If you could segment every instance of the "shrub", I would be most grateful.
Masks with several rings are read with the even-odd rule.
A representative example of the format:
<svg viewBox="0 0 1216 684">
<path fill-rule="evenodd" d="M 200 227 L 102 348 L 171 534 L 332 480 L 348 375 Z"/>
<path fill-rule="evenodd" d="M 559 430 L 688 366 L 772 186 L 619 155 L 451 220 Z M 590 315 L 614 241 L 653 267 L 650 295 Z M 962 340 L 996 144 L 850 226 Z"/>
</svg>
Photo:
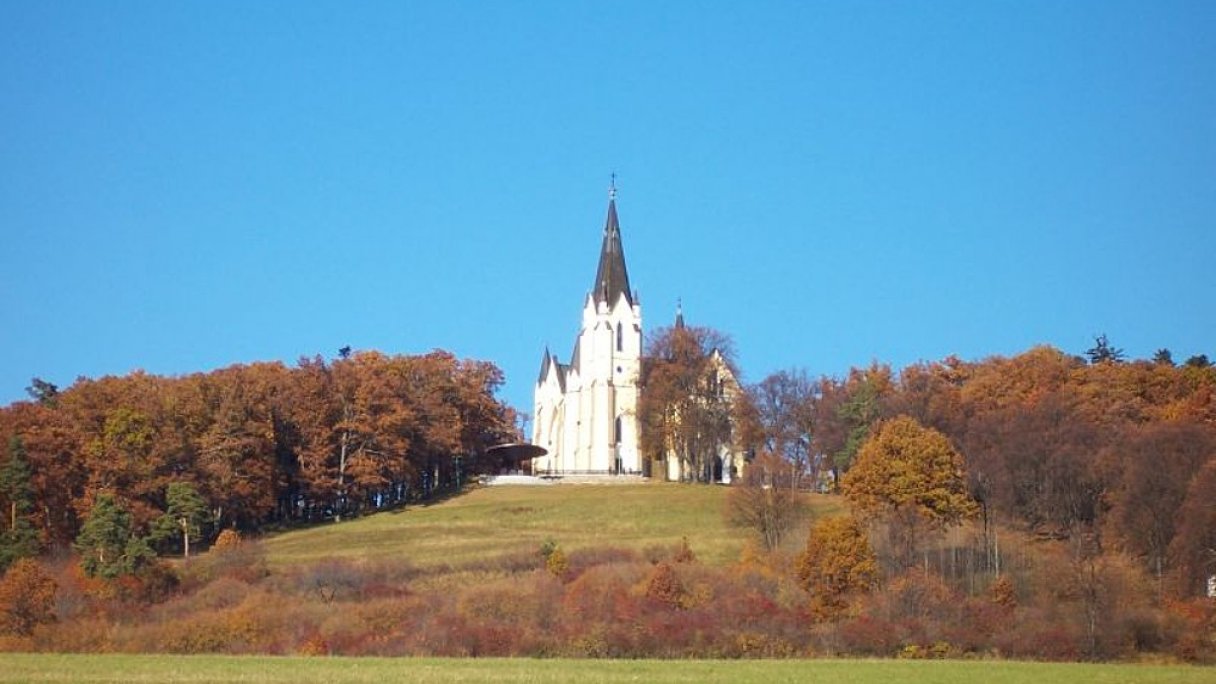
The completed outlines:
<svg viewBox="0 0 1216 684">
<path fill-rule="evenodd" d="M 671 564 L 663 562 L 656 565 L 646 584 L 645 595 L 651 600 L 674 609 L 682 608 L 688 594 L 687 590 L 676 574 Z"/>
<path fill-rule="evenodd" d="M 687 537 L 683 537 L 672 559 L 676 563 L 692 563 L 696 561 L 696 557 L 689 545 Z"/>
<path fill-rule="evenodd" d="M 862 615 L 854 619 L 841 623 L 838 631 L 839 641 L 843 651 L 852 654 L 879 656 L 889 656 L 895 654 L 902 643 L 905 643 L 905 631 L 889 620 Z"/>
<path fill-rule="evenodd" d="M 211 552 L 220 554 L 237 549 L 242 543 L 242 539 L 240 534 L 237 530 L 229 528 L 221 531 L 217 537 L 211 548 Z"/>
<path fill-rule="evenodd" d="M 1012 581 L 1008 575 L 1001 575 L 994 580 L 989 589 L 990 598 L 993 603 L 999 606 L 1010 609 L 1016 608 L 1018 602 L 1015 589 Z"/>
<path fill-rule="evenodd" d="M 632 563 L 638 561 L 639 555 L 634 550 L 617 547 L 590 547 L 572 550 L 568 555 L 569 568 L 571 576 L 577 576 L 591 567 L 621 563 Z"/>
<path fill-rule="evenodd" d="M 9 635 L 28 636 L 36 625 L 52 622 L 55 618 L 54 611 L 57 584 L 38 562 L 29 558 L 22 558 L 13 563 L 0 580 L 0 633 Z"/>
<path fill-rule="evenodd" d="M 546 570 L 552 575 L 559 578 L 563 578 L 569 570 L 569 563 L 564 552 L 559 548 L 554 548 L 545 561 Z"/>
<path fill-rule="evenodd" d="M 822 520 L 813 525 L 809 534 L 805 550 L 799 555 L 796 566 L 797 579 L 811 596 L 811 613 L 817 620 L 830 620 L 844 612 L 848 605 L 848 596 L 867 592 L 877 582 L 878 563 L 864 532 L 852 517 L 841 516 Z"/>
<path fill-rule="evenodd" d="M 566 586 L 562 602 L 562 617 L 578 631 L 583 626 L 593 623 L 626 620 L 636 615 L 637 609 L 629 589 L 644 578 L 649 566 L 634 563 L 596 566 L 587 570 Z"/>
<path fill-rule="evenodd" d="M 122 589 L 121 594 L 124 599 L 138 603 L 150 604 L 163 602 L 176 592 L 180 583 L 179 577 L 173 567 L 164 561 L 154 560 L 139 569 L 135 574 L 119 578 L 118 583 Z"/>
<path fill-rule="evenodd" d="M 1167 603 L 1164 629 L 1169 636 L 1170 652 L 1176 657 L 1188 662 L 1210 664 L 1216 661 L 1216 601 L 1204 598 Z"/>
<path fill-rule="evenodd" d="M 194 559 L 183 571 L 183 583 L 189 586 L 196 586 L 205 584 L 219 577 L 229 577 L 252 584 L 268 576 L 269 572 L 265 558 L 265 553 L 260 543 L 242 539 L 235 531 L 225 530 L 209 552 Z"/>
</svg>

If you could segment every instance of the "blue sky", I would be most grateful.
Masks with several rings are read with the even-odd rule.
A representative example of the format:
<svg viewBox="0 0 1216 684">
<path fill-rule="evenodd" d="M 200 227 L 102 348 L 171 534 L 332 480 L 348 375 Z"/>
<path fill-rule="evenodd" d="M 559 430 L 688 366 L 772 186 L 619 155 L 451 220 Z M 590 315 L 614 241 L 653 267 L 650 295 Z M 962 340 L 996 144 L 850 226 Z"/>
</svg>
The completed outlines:
<svg viewBox="0 0 1216 684">
<path fill-rule="evenodd" d="M 858 2 L 538 3 L 6 2 L 0 15 L 0 403 L 20 399 L 33 375 L 66 387 L 77 377 L 130 372 L 180 374 L 238 363 L 334 353 L 343 345 L 403 354 L 441 348 L 498 363 L 508 375 L 503 397 L 526 411 L 544 345 L 567 354 L 595 268 L 611 172 L 617 172 L 624 247 L 647 327 L 669 324 L 679 297 L 689 320 L 733 335 L 747 382 L 788 367 L 837 376 L 876 359 L 900 367 L 919 360 L 1013 354 L 1042 342 L 1081 354 L 1101 332 L 1136 358 L 1168 346 L 1178 358 L 1216 351 L 1216 2 Z"/>
</svg>

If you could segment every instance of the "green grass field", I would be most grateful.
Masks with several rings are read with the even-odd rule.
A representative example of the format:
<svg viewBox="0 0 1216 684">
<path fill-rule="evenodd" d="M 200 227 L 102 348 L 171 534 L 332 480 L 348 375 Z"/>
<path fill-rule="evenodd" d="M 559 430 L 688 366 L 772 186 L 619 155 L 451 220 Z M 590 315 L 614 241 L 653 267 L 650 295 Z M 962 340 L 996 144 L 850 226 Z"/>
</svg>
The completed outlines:
<svg viewBox="0 0 1216 684">
<path fill-rule="evenodd" d="M 309 683 L 434 682 L 730 682 L 734 683 L 827 682 L 842 684 L 888 684 L 892 682 L 959 684 L 1067 683 L 1106 684 L 1210 684 L 1216 680 L 1216 668 L 1095 664 L 1055 664 L 978 661 L 821 660 L 767 661 L 547 660 L 511 659 L 305 658 L 210 656 L 51 655 L 0 655 L 0 682 L 151 682 L 178 683 L 231 682 L 299 684 Z"/>
<path fill-rule="evenodd" d="M 568 551 L 595 546 L 617 546 L 641 551 L 650 546 L 675 544 L 686 535 L 693 550 L 703 562 L 719 564 L 737 560 L 744 542 L 739 530 L 729 528 L 723 516 L 727 487 L 647 483 L 624 485 L 505 486 L 480 488 L 429 506 L 415 506 L 350 521 L 289 532 L 264 540 L 272 567 L 333 557 L 402 559 L 422 568 L 443 563 L 455 567 L 477 560 L 534 548 L 549 538 Z M 808 508 L 818 514 L 839 509 L 835 497 L 807 496 Z M 799 524 L 789 538 L 790 545 L 805 543 L 805 524 Z"/>
</svg>

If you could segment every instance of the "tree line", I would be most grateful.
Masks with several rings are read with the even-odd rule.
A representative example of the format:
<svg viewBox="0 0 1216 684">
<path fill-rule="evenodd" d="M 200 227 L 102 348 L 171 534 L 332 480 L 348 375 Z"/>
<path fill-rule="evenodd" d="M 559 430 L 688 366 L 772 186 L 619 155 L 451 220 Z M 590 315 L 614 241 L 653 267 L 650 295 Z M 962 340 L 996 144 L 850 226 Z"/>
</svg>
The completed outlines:
<svg viewBox="0 0 1216 684">
<path fill-rule="evenodd" d="M 1069 541 L 1079 559 L 1118 553 L 1134 559 L 1165 590 L 1182 597 L 1204 594 L 1208 577 L 1216 573 L 1216 413 L 1216 371 L 1203 355 L 1176 366 L 1168 350 L 1161 350 L 1150 360 L 1129 360 L 1102 335 L 1084 356 L 1074 356 L 1044 345 L 1018 355 L 967 362 L 954 358 L 912 365 L 897 373 L 883 363 L 852 369 L 843 377 L 811 378 L 797 370 L 776 372 L 748 388 L 743 423 L 735 431 L 757 455 L 776 457 L 784 470 L 778 479 L 792 487 L 846 492 L 864 445 L 893 421 L 906 419 L 944 437 L 960 457 L 958 472 L 985 536 L 983 566 L 1000 574 L 998 523 L 1044 540 Z M 891 472 L 864 474 L 875 490 Z M 853 499 L 866 499 L 857 492 L 862 473 L 856 473 Z"/>
<path fill-rule="evenodd" d="M 493 363 L 458 359 L 444 350 L 416 356 L 390 356 L 371 351 L 352 353 L 345 347 L 335 359 L 303 358 L 294 367 L 275 362 L 241 365 L 180 377 L 163 377 L 137 372 L 122 377 L 82 378 L 64 390 L 36 378 L 28 389 L 32 399 L 0 408 L 0 439 L 7 448 L 0 471 L 0 499 L 7 529 L 0 539 L 0 561 L 6 566 L 17 558 L 76 543 L 94 512 L 104 513 L 109 526 L 124 520 L 130 534 L 177 547 L 225 528 L 255 532 L 269 526 L 349 516 L 402 503 L 453 486 L 458 476 L 494 469 L 485 449 L 514 436 L 514 412 L 494 396 L 504 377 Z"/>
<path fill-rule="evenodd" d="M 751 473 L 739 483 L 767 490 L 735 496 L 739 517 L 757 529 L 769 547 L 779 544 L 783 526 L 797 517 L 780 511 L 790 499 L 767 489 L 775 485 L 795 490 L 841 491 L 863 448 L 882 426 L 901 416 L 942 436 L 959 454 L 964 496 L 973 503 L 985 537 L 979 570 L 1000 573 L 998 524 L 1046 539 L 1072 541 L 1079 557 L 1095 558 L 1109 551 L 1133 557 L 1166 590 L 1189 597 L 1206 592 L 1208 578 L 1216 574 L 1216 443 L 1216 370 L 1205 355 L 1195 355 L 1178 365 L 1168 349 L 1160 349 L 1148 360 L 1131 360 L 1103 334 L 1083 355 L 1072 355 L 1045 345 L 1011 357 L 997 356 L 970 362 L 955 357 L 912 365 L 900 371 L 876 362 L 838 377 L 812 377 L 798 370 L 777 371 L 738 392 L 724 391 L 717 372 L 721 367 L 738 376 L 730 337 L 712 329 L 679 326 L 654 330 L 642 366 L 639 414 L 643 451 L 654 457 L 667 453 L 687 464 L 695 479 L 711 482 L 709 463 L 726 448 L 748 453 Z M 880 471 L 872 475 L 876 483 L 892 474 Z"/>
</svg>

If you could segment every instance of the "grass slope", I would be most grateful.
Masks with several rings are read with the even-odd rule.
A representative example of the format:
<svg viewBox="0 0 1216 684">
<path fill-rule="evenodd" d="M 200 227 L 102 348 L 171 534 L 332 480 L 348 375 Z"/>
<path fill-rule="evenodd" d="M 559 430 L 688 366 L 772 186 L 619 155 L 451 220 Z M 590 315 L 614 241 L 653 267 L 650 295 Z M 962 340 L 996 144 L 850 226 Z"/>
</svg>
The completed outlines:
<svg viewBox="0 0 1216 684">
<path fill-rule="evenodd" d="M 1092 664 L 1051 664 L 1018 662 L 858 660 L 745 661 L 569 660 L 491 659 L 292 658 L 282 657 L 81 655 L 0 655 L 0 682 L 150 682 L 179 683 L 228 682 L 303 684 L 314 682 L 355 683 L 397 681 L 426 682 L 727 682 L 775 684 L 782 682 L 830 682 L 844 684 L 885 684 L 892 682 L 959 684 L 1071 683 L 1106 684 L 1198 684 L 1216 681 L 1216 669 L 1199 667 Z"/>
<path fill-rule="evenodd" d="M 399 558 L 422 568 L 442 564 L 456 567 L 500 555 L 535 549 L 541 542 L 551 538 L 568 552 L 582 548 L 612 546 L 642 550 L 650 546 L 675 544 L 686 535 L 693 550 L 703 562 L 718 564 L 737 560 L 746 536 L 726 523 L 723 513 L 728 488 L 715 486 L 645 483 L 625 485 L 504 486 L 480 488 L 432 505 L 419 506 L 345 522 L 289 532 L 267 539 L 265 544 L 272 567 L 333 557 L 378 559 Z M 806 498 L 815 515 L 838 509 L 835 498 L 810 495 Z M 805 539 L 805 526 L 800 524 L 789 541 L 795 546 Z"/>
</svg>

